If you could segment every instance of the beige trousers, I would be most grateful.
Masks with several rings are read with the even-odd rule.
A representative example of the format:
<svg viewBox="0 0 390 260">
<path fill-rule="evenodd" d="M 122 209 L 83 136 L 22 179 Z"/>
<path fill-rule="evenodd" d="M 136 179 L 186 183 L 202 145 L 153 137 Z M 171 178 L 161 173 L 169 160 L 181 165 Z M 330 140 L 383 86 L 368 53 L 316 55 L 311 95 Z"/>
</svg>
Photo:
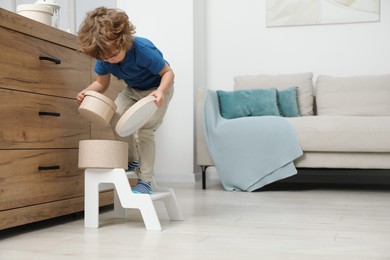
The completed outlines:
<svg viewBox="0 0 390 260">
<path fill-rule="evenodd" d="M 135 169 L 139 179 L 149 182 L 151 181 L 154 175 L 155 151 L 155 132 L 162 123 L 164 117 L 173 94 L 174 90 L 173 85 L 166 96 L 162 107 L 158 108 L 156 112 L 148 122 L 132 135 L 127 137 L 121 137 L 115 132 L 115 127 L 121 116 L 134 104 L 141 99 L 147 96 L 152 92 L 156 90 L 155 88 L 143 91 L 127 87 L 119 93 L 115 101 L 117 109 L 111 121 L 112 128 L 117 140 L 129 143 L 129 162 L 135 161 L 139 161 L 139 168 Z"/>
</svg>

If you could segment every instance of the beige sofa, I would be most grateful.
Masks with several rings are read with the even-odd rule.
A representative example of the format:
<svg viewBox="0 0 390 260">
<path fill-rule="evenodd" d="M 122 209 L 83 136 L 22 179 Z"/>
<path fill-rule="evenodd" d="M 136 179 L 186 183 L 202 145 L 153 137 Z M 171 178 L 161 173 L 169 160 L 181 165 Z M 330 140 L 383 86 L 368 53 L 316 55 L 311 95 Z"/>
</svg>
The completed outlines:
<svg viewBox="0 0 390 260">
<path fill-rule="evenodd" d="M 390 74 L 382 75 L 369 75 L 345 77 L 335 77 L 319 75 L 313 85 L 313 73 L 299 73 L 301 74 L 269 75 L 250 75 L 238 76 L 234 78 L 234 90 L 275 87 L 279 90 L 293 86 L 298 86 L 298 103 L 301 117 L 285 117 L 293 126 L 304 154 L 294 162 L 298 170 L 298 175 L 305 169 L 371 169 L 390 169 Z M 196 113 L 197 129 L 197 163 L 202 169 L 203 188 L 206 188 L 206 168 L 213 165 L 205 143 L 203 128 L 203 101 L 207 90 L 199 89 L 197 95 Z"/>
</svg>

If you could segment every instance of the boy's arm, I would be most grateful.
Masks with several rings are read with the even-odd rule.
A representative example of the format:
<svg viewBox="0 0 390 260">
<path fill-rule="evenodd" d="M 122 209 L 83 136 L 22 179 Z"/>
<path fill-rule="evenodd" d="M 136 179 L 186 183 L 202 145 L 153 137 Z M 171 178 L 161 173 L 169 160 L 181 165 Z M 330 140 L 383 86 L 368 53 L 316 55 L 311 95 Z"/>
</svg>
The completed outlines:
<svg viewBox="0 0 390 260">
<path fill-rule="evenodd" d="M 84 98 L 85 92 L 89 90 L 95 91 L 100 93 L 104 93 L 107 89 L 110 83 L 110 80 L 111 74 L 108 74 L 104 75 L 97 75 L 97 76 L 96 80 L 83 90 L 78 93 L 76 97 L 76 101 L 80 104 L 81 104 Z"/>
<path fill-rule="evenodd" d="M 165 64 L 164 68 L 160 71 L 161 81 L 159 86 L 156 91 L 153 92 L 149 95 L 152 95 L 156 97 L 156 103 L 157 107 L 161 107 L 164 103 L 164 98 L 168 91 L 172 85 L 174 80 L 174 73 L 170 67 L 169 65 Z"/>
</svg>

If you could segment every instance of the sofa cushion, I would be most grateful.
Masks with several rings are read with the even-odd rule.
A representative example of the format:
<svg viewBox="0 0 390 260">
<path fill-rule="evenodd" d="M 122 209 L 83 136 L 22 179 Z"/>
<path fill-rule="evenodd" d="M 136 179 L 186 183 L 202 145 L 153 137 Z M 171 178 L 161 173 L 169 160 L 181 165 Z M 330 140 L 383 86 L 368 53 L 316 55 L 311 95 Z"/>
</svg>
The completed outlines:
<svg viewBox="0 0 390 260">
<path fill-rule="evenodd" d="M 299 108 L 298 103 L 298 88 L 296 87 L 291 87 L 286 89 L 280 90 L 279 89 L 277 95 L 278 99 L 278 103 L 279 111 L 283 117 L 296 117 L 300 116 Z"/>
<path fill-rule="evenodd" d="M 355 116 L 309 116 L 305 117 L 285 118 L 294 126 L 300 144 L 303 151 L 324 152 L 390 152 L 390 117 Z"/>
<path fill-rule="evenodd" d="M 313 115 L 313 81 L 312 83 L 313 73 L 299 73 L 297 74 L 290 74 L 268 75 L 263 74 L 255 75 L 246 75 L 238 76 L 234 77 L 234 89 L 238 90 L 241 89 L 266 88 L 274 87 L 279 90 L 284 89 L 295 86 L 299 87 L 298 88 L 298 102 L 300 114 L 303 116 Z"/>
<path fill-rule="evenodd" d="M 390 104 L 389 100 L 390 94 L 390 74 L 384 75 L 371 75 L 347 77 L 334 77 L 322 75 L 318 76 L 316 87 L 316 95 L 317 111 L 318 115 L 341 115 L 364 116 L 390 116 Z"/>
<path fill-rule="evenodd" d="M 280 116 L 277 100 L 277 90 L 274 88 L 269 88 L 267 89 L 252 89 L 246 90 L 228 91 L 218 90 L 217 92 L 219 103 L 220 112 L 222 117 L 229 119 L 250 116 L 262 116 L 269 115 Z"/>
</svg>

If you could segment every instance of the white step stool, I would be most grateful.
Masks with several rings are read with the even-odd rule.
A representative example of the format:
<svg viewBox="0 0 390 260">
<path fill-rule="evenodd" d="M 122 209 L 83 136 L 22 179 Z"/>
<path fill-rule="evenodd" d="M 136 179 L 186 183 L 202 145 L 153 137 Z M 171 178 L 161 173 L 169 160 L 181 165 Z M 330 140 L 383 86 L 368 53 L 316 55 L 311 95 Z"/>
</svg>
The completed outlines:
<svg viewBox="0 0 390 260">
<path fill-rule="evenodd" d="M 147 230 L 161 230 L 160 222 L 155 209 L 153 201 L 162 201 L 165 205 L 168 215 L 171 220 L 183 220 L 182 214 L 178 206 L 173 189 L 169 188 L 158 188 L 154 181 L 152 183 L 153 187 L 153 191 L 152 195 L 144 194 L 134 194 L 131 189 L 125 170 L 121 168 L 109 169 L 86 168 L 85 171 L 85 200 L 84 204 L 85 212 L 84 226 L 91 228 L 99 228 L 99 184 L 113 184 L 115 189 L 114 196 L 114 215 L 118 218 L 126 218 L 126 209 L 134 208 L 140 210 L 143 219 Z"/>
</svg>

